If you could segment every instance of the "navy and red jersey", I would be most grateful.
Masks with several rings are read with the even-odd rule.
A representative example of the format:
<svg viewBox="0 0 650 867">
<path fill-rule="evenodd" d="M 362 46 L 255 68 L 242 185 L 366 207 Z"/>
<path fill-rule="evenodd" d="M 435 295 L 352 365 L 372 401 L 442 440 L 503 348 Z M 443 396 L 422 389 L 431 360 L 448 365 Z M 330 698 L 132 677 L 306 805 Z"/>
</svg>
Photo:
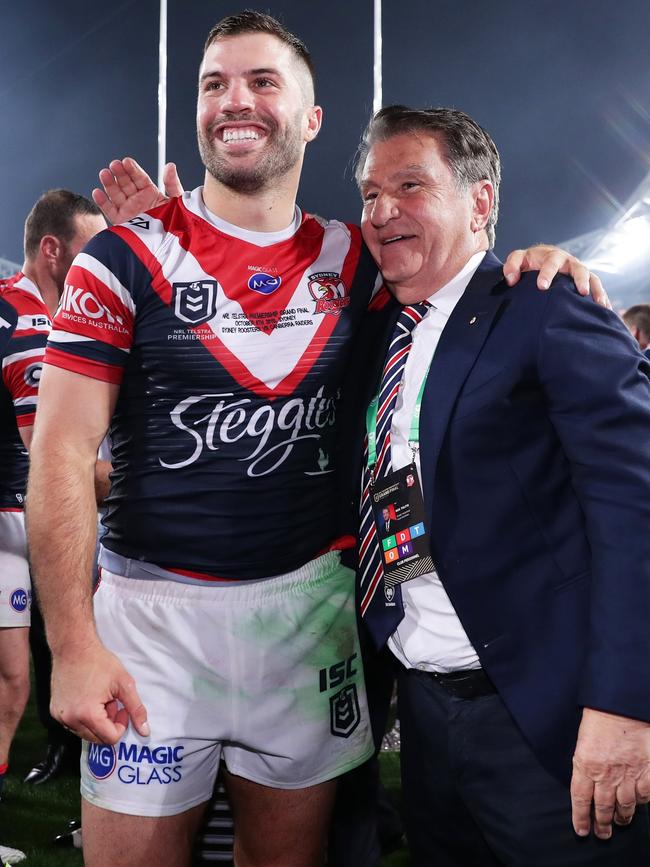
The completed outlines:
<svg viewBox="0 0 650 867">
<path fill-rule="evenodd" d="M 351 341 L 370 300 L 378 270 L 363 245 L 358 228 L 301 214 L 297 209 L 294 224 L 282 233 L 256 233 L 233 227 L 206 211 L 200 188 L 95 237 L 73 262 L 48 345 L 45 362 L 121 386 L 111 426 L 113 469 L 103 543 L 109 551 L 177 574 L 179 580 L 254 579 L 291 571 L 328 549 L 342 544 L 335 537 L 334 453 L 338 400 Z"/>
<path fill-rule="evenodd" d="M 51 326 L 50 316 L 38 289 L 32 281 L 20 273 L 0 281 L 0 356 L 2 364 L 2 378 L 0 384 L 0 510 L 22 510 L 28 471 L 28 456 L 19 432 L 19 427 L 30 427 L 34 422 L 39 382 L 46 342 Z"/>
</svg>

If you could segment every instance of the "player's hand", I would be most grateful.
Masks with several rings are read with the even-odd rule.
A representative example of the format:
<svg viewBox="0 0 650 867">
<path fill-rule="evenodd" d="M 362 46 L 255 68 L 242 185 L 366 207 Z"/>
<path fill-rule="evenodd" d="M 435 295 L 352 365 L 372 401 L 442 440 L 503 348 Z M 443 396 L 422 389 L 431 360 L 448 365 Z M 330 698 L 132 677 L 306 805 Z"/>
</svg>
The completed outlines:
<svg viewBox="0 0 650 867">
<path fill-rule="evenodd" d="M 100 170 L 99 178 L 104 190 L 97 188 L 92 191 L 93 199 L 109 221 L 114 224 L 126 222 L 140 213 L 165 203 L 169 197 L 181 195 L 183 191 L 174 163 L 166 163 L 163 175 L 165 194 L 161 192 L 150 177 L 134 159 L 128 157 L 121 160 L 113 160 L 108 167 Z"/>
<path fill-rule="evenodd" d="M 565 274 L 573 279 L 580 294 L 585 296 L 590 294 L 595 302 L 611 310 L 611 304 L 599 278 L 594 274 L 576 257 L 555 246 L 539 244 L 524 250 L 516 250 L 510 253 L 505 262 L 503 270 L 507 283 L 512 286 L 520 279 L 522 271 L 539 270 L 537 285 L 540 290 L 548 289 L 554 277 L 559 273 Z"/>
<path fill-rule="evenodd" d="M 637 804 L 650 802 L 650 723 L 584 708 L 573 763 L 571 790 L 573 828 L 579 836 L 587 836 L 591 830 L 593 805 L 593 829 L 596 836 L 606 840 L 612 835 L 612 822 L 624 826 L 631 821 Z"/>
<path fill-rule="evenodd" d="M 134 680 L 122 665 L 118 658 L 97 641 L 78 652 L 57 655 L 53 661 L 52 688 L 50 709 L 51 715 L 66 728 L 85 740 L 97 743 L 114 744 L 122 737 L 130 722 L 139 734 L 146 738 L 149 734 L 147 712 L 138 694 Z"/>
</svg>

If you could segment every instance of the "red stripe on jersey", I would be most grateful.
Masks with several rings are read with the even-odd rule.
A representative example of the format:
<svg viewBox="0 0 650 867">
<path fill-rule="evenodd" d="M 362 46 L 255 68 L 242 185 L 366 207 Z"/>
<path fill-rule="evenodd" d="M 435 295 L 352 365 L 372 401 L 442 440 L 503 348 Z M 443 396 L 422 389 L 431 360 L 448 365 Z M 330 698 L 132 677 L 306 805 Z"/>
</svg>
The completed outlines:
<svg viewBox="0 0 650 867">
<path fill-rule="evenodd" d="M 209 582 L 217 582 L 228 583 L 235 579 L 230 579 L 199 572 L 175 568 L 165 567 L 165 571 L 179 575 Z M 319 557 L 330 552 L 346 550 L 355 547 L 356 541 L 354 536 L 349 535 L 342 536 L 334 540 L 328 545 L 314 556 Z"/>
<path fill-rule="evenodd" d="M 23 508 L 19 508 L 7 507 L 6 508 L 0 507 L 0 512 L 14 512 L 21 513 L 25 510 Z"/>
<path fill-rule="evenodd" d="M 386 307 L 391 297 L 391 294 L 384 283 L 382 285 L 369 304 L 368 309 L 370 311 L 378 311 Z"/>
<path fill-rule="evenodd" d="M 123 379 L 124 368 L 108 365 L 104 363 L 74 355 L 68 352 L 59 350 L 51 344 L 46 348 L 44 363 L 97 380 L 119 385 Z"/>
<path fill-rule="evenodd" d="M 24 428 L 28 427 L 33 426 L 35 419 L 36 410 L 35 409 L 31 412 L 27 413 L 16 416 L 16 423 L 18 428 Z"/>
<path fill-rule="evenodd" d="M 345 535 L 337 538 L 330 542 L 329 545 L 319 551 L 317 556 L 321 556 L 329 552 L 348 550 L 354 548 L 356 544 L 356 538 L 351 535 Z"/>
<path fill-rule="evenodd" d="M 216 582 L 229 583 L 234 580 L 239 580 L 237 579 L 231 579 L 214 576 L 208 574 L 173 568 L 165 567 L 165 571 L 179 575 L 204 581 L 213 583 Z"/>
<path fill-rule="evenodd" d="M 126 307 L 118 296 L 89 270 L 77 264 L 73 264 L 68 273 L 64 291 L 55 319 L 55 329 L 69 332 L 103 342 L 122 350 L 129 350 L 132 344 L 134 314 Z"/>
<path fill-rule="evenodd" d="M 279 396 L 290 396 L 300 383 L 310 372 L 327 346 L 330 337 L 338 322 L 338 316 L 326 314 L 309 344 L 291 372 L 272 389 L 252 374 L 248 369 L 205 324 L 185 326 L 196 334 L 203 345 L 242 387 L 270 401 Z M 111 230 L 121 237 L 151 274 L 153 288 L 164 303 L 171 308 L 173 292 L 171 284 L 164 276 L 159 262 L 139 237 L 127 228 L 118 226 Z M 361 234 L 357 227 L 351 226 L 351 241 L 341 274 L 341 279 L 348 291 L 353 281 L 361 251 Z M 169 220 L 167 225 L 163 219 L 166 231 L 174 232 L 182 243 L 189 238 L 186 221 Z M 295 235 L 286 244 L 287 255 L 292 252 L 291 261 L 295 261 Z M 263 255 L 263 249 L 250 244 L 252 260 Z M 289 297 L 291 298 L 299 280 L 304 274 L 304 268 L 295 276 Z M 323 240 L 324 230 L 316 223 L 319 234 L 319 241 Z M 198 259 L 196 244 L 188 251 Z M 240 303 L 240 299 L 228 294 L 224 288 L 227 297 Z M 230 244 L 237 243 L 235 239 L 223 235 Z M 274 250 L 275 262 L 278 260 L 277 244 Z M 320 245 L 315 248 L 315 257 L 320 249 Z M 213 269 L 204 269 L 207 273 L 212 273 Z M 211 233 L 205 233 L 208 239 Z M 161 217 L 169 213 L 165 211 Z M 211 227 L 214 232 L 219 231 Z"/>
</svg>

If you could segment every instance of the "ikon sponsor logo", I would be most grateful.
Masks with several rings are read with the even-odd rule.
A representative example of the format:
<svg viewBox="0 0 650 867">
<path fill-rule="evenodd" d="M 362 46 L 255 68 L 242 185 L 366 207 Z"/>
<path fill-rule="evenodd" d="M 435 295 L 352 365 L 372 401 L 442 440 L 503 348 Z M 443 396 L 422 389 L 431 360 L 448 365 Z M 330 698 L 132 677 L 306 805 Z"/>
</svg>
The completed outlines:
<svg viewBox="0 0 650 867">
<path fill-rule="evenodd" d="M 283 279 L 279 276 L 274 276 L 261 272 L 252 274 L 248 281 L 248 288 L 261 294 L 265 295 L 269 295 L 276 291 L 280 286 Z"/>
<path fill-rule="evenodd" d="M 87 289 L 74 287 L 70 284 L 65 284 L 64 292 L 61 299 L 60 308 L 65 316 L 78 316 L 95 321 L 104 320 L 110 325 L 124 326 L 124 320 L 120 315 L 114 314 Z"/>
<path fill-rule="evenodd" d="M 350 298 L 346 296 L 346 288 L 338 273 L 334 272 L 321 272 L 309 275 L 308 289 L 316 302 L 314 314 L 329 314 L 337 316 L 350 304 Z"/>
<path fill-rule="evenodd" d="M 22 613 L 29 606 L 29 593 L 23 588 L 17 588 L 11 593 L 10 600 L 11 607 L 18 613 Z"/>
</svg>

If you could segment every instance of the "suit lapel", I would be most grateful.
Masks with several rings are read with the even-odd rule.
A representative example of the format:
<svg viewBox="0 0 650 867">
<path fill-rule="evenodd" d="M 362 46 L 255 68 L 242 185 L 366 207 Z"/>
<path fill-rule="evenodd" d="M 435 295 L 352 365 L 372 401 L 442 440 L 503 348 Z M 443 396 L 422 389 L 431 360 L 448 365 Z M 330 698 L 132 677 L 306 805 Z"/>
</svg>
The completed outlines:
<svg viewBox="0 0 650 867">
<path fill-rule="evenodd" d="M 436 469 L 440 451 L 457 398 L 473 366 L 490 331 L 494 318 L 504 301 L 502 294 L 493 294 L 493 288 L 503 280 L 502 265 L 492 253 L 488 252 L 482 261 L 452 313 L 441 335 L 429 372 L 423 396 L 420 437 L 420 451 L 424 498 L 430 527 L 432 520 L 432 508 Z"/>
</svg>

